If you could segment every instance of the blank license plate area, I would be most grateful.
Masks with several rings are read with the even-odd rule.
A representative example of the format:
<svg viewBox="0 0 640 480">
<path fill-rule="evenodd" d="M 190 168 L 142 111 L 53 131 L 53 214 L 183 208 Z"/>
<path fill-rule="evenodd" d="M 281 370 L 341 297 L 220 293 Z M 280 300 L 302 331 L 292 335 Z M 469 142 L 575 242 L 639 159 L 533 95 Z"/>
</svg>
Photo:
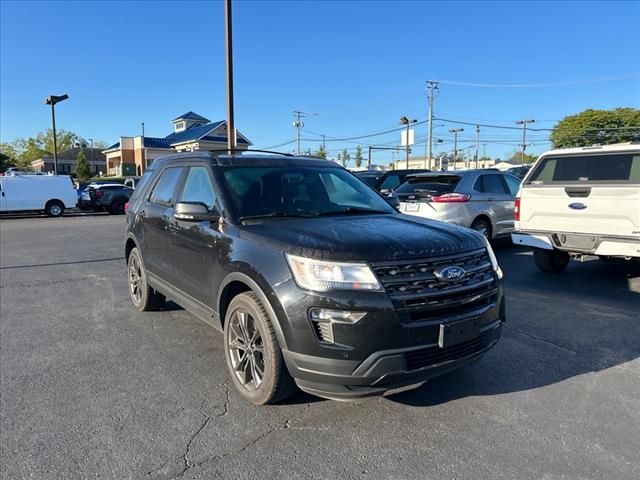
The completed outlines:
<svg viewBox="0 0 640 480">
<path fill-rule="evenodd" d="M 590 250 L 594 249 L 597 239 L 596 237 L 584 235 L 558 234 L 557 238 L 559 245 L 566 248 L 573 248 L 583 250 Z"/>
<path fill-rule="evenodd" d="M 419 209 L 419 204 L 417 203 L 405 203 L 405 211 L 408 212 L 417 212 Z"/>
<path fill-rule="evenodd" d="M 473 318 L 440 325 L 439 342 L 439 348 L 446 348 L 475 338 L 479 336 L 480 322 L 478 318 Z"/>
</svg>

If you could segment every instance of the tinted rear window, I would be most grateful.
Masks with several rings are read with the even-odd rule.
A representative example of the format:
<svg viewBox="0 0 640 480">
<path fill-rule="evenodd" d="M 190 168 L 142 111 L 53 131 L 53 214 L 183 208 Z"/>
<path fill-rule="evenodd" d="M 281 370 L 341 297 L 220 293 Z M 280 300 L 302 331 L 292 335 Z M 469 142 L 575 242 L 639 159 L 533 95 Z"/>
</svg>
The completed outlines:
<svg viewBox="0 0 640 480">
<path fill-rule="evenodd" d="M 394 192 L 398 194 L 418 194 L 422 193 L 430 195 L 436 195 L 453 192 L 459 182 L 461 177 L 454 175 L 442 175 L 438 176 L 425 178 L 411 178 L 406 182 L 398 187 Z"/>
<path fill-rule="evenodd" d="M 640 183 L 640 155 L 628 153 L 621 154 L 595 155 L 581 155 L 544 158 L 528 180 L 527 184 L 581 183 L 600 182 L 631 183 Z"/>
</svg>

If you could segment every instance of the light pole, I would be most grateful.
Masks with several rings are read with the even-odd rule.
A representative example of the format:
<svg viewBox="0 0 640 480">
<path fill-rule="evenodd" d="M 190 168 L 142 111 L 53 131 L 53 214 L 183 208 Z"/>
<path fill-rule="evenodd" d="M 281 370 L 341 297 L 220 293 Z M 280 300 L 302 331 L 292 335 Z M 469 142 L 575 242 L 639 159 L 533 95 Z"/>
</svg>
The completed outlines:
<svg viewBox="0 0 640 480">
<path fill-rule="evenodd" d="M 519 120 L 515 122 L 518 125 L 522 125 L 523 127 L 523 134 L 521 148 L 522 146 L 521 159 L 521 164 L 524 165 L 525 161 L 526 139 L 526 132 L 527 124 L 533 123 L 536 121 L 532 119 L 528 120 Z"/>
<path fill-rule="evenodd" d="M 457 169 L 456 168 L 457 158 L 457 137 L 458 133 L 464 131 L 464 129 L 462 128 L 458 128 L 454 129 L 450 129 L 449 132 L 454 134 L 454 166 L 453 170 Z"/>
<path fill-rule="evenodd" d="M 428 158 L 428 162 L 429 168 L 431 168 L 432 146 L 433 124 L 433 111 L 434 95 L 438 89 L 438 82 L 427 80 L 427 88 L 429 89 L 428 102 L 428 136 L 426 157 Z"/>
<path fill-rule="evenodd" d="M 69 98 L 67 94 L 59 96 L 53 95 L 48 96 L 45 100 L 45 104 L 51 106 L 52 118 L 52 124 L 54 155 L 54 174 L 58 175 L 57 174 L 57 138 L 56 134 L 55 111 L 55 104 L 63 101 Z"/>
<path fill-rule="evenodd" d="M 94 146 L 94 139 L 92 138 L 87 139 L 91 142 L 91 163 L 93 168 L 94 156 L 94 150 L 93 152 Z"/>
<path fill-rule="evenodd" d="M 410 119 L 404 115 L 400 119 L 400 125 L 406 125 L 406 136 L 405 140 L 406 148 L 406 169 L 409 169 L 409 161 L 410 143 L 409 139 L 410 129 L 410 125 L 418 121 L 414 119 Z"/>
<path fill-rule="evenodd" d="M 232 39 L 232 9 L 231 0 L 225 0 L 225 11 L 226 55 L 226 69 L 227 103 L 227 148 L 230 154 L 236 147 L 236 139 L 234 121 L 233 79 L 233 62 Z"/>
</svg>

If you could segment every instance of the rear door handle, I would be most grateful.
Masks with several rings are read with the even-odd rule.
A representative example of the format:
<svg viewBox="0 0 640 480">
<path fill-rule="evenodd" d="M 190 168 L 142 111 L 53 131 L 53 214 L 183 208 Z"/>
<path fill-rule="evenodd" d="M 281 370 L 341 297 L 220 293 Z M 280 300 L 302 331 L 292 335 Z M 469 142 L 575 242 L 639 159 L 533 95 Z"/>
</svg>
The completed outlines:
<svg viewBox="0 0 640 480">
<path fill-rule="evenodd" d="M 181 229 L 177 222 L 169 222 L 168 224 L 168 228 L 171 230 L 176 231 L 180 231 Z"/>
<path fill-rule="evenodd" d="M 146 216 L 146 212 L 143 210 L 142 210 L 138 212 L 138 217 L 143 218 L 147 217 Z"/>
</svg>

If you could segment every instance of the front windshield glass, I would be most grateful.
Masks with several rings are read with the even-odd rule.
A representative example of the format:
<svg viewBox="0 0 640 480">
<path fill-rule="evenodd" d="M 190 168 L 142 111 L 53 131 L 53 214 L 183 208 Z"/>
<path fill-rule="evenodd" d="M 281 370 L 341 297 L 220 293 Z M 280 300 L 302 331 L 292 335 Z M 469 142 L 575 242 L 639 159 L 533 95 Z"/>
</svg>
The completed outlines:
<svg viewBox="0 0 640 480">
<path fill-rule="evenodd" d="M 305 167 L 272 167 L 235 166 L 223 168 L 224 176 L 241 219 L 268 217 L 309 217 L 354 214 L 383 213 L 395 213 L 394 209 L 376 193 L 345 170 L 339 168 Z"/>
</svg>

